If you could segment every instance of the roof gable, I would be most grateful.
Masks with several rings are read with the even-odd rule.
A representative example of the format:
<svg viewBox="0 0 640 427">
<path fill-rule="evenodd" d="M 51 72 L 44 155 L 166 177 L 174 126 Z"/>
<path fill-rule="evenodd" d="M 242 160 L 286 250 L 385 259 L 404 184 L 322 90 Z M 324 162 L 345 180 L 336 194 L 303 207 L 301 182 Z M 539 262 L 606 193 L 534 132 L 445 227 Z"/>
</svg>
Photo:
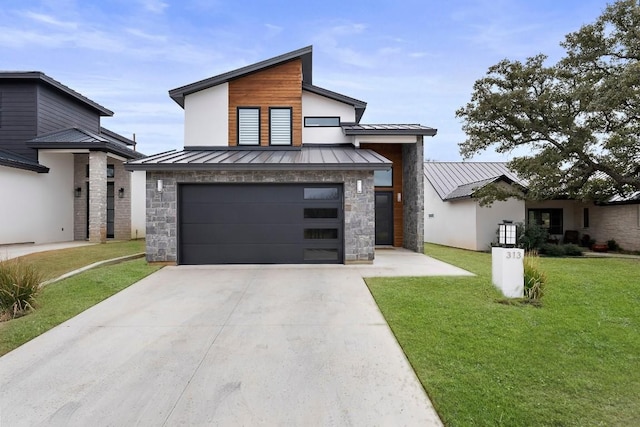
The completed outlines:
<svg viewBox="0 0 640 427">
<path fill-rule="evenodd" d="M 182 107 L 184 107 L 184 97 L 190 94 L 219 85 L 244 76 L 296 59 L 300 59 L 302 63 L 303 83 L 312 85 L 312 46 L 308 46 L 303 48 L 234 70 L 174 89 L 170 90 L 169 94 L 172 99 Z"/>
<path fill-rule="evenodd" d="M 114 116 L 114 112 L 82 95 L 79 93 L 41 72 L 37 71 L 18 72 L 6 71 L 2 71 L 0 74 L 0 80 L 11 80 L 32 81 L 46 85 L 61 93 L 74 99 L 96 111 L 102 116 Z"/>
<path fill-rule="evenodd" d="M 507 167 L 507 163 L 503 162 L 426 162 L 424 165 L 424 175 L 442 200 L 448 200 L 471 196 L 475 190 L 491 183 L 502 180 L 511 183 L 515 183 L 526 188 L 526 183 Z"/>
</svg>

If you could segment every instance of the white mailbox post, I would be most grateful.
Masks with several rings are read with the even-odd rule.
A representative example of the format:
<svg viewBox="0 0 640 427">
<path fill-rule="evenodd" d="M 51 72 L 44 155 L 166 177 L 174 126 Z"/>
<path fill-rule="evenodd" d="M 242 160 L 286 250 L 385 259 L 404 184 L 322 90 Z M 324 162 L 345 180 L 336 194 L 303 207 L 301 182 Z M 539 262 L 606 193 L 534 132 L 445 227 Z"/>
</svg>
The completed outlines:
<svg viewBox="0 0 640 427">
<path fill-rule="evenodd" d="M 516 240 L 516 225 L 509 221 L 505 221 L 499 225 L 499 243 L 502 247 L 496 247 L 492 248 L 492 281 L 495 286 L 499 288 L 504 295 L 509 298 L 520 298 L 524 296 L 524 249 L 515 248 Z"/>
</svg>

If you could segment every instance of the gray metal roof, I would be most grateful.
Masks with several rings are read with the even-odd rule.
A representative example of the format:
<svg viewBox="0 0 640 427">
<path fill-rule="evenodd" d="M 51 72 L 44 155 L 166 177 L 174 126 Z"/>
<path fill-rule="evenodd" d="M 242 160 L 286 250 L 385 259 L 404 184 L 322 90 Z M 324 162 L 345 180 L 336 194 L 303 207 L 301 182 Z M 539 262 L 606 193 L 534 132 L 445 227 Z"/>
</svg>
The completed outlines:
<svg viewBox="0 0 640 427">
<path fill-rule="evenodd" d="M 507 167 L 507 163 L 503 162 L 424 162 L 424 175 L 434 188 L 442 200 L 448 200 L 467 197 L 471 197 L 474 191 L 492 182 L 503 180 L 514 182 L 519 185 L 526 187 L 526 183 Z"/>
<path fill-rule="evenodd" d="M 614 204 L 636 203 L 640 202 L 640 191 L 637 191 L 625 196 L 619 195 L 614 195 L 605 203 Z"/>
<path fill-rule="evenodd" d="M 67 149 L 79 148 L 82 149 L 96 149 L 118 154 L 128 159 L 137 159 L 145 156 L 144 155 L 129 148 L 121 139 L 127 139 L 121 136 L 117 139 L 112 136 L 113 132 L 98 134 L 85 129 L 75 128 L 69 128 L 62 130 L 56 131 L 41 135 L 27 142 L 27 146 L 34 148 Z"/>
<path fill-rule="evenodd" d="M 387 170 L 393 162 L 373 151 L 365 149 L 358 149 L 351 146 L 307 146 L 300 148 L 274 149 L 267 147 L 250 149 L 231 147 L 225 147 L 209 149 L 198 149 L 166 152 L 147 157 L 143 159 L 128 162 L 124 167 L 128 170 Z"/>
<path fill-rule="evenodd" d="M 36 172 L 41 173 L 47 173 L 49 170 L 49 168 L 42 165 L 37 162 L 21 156 L 10 151 L 0 149 L 0 165 L 15 168 L 27 170 Z"/>
<path fill-rule="evenodd" d="M 281 64 L 295 59 L 300 58 L 302 62 L 303 83 L 312 84 L 312 46 L 308 46 L 303 48 L 290 52 L 253 64 L 190 84 L 174 89 L 170 90 L 169 94 L 172 99 L 182 107 L 184 107 L 184 97 L 188 95 L 229 81 L 255 72 Z"/>
<path fill-rule="evenodd" d="M 312 93 L 338 101 L 350 105 L 354 107 L 356 111 L 356 122 L 359 122 L 366 108 L 367 104 L 366 102 L 353 98 L 313 85 L 309 83 L 304 83 L 303 81 L 302 89 Z"/>
<path fill-rule="evenodd" d="M 416 135 L 435 136 L 438 130 L 436 129 L 418 124 L 345 124 L 342 125 L 345 135 Z"/>
<path fill-rule="evenodd" d="M 115 115 L 112 111 L 93 101 L 70 88 L 43 73 L 38 71 L 0 71 L 0 79 L 13 80 L 33 80 L 42 82 L 65 94 L 70 96 L 96 110 L 100 113 L 101 116 L 111 116 Z"/>
</svg>

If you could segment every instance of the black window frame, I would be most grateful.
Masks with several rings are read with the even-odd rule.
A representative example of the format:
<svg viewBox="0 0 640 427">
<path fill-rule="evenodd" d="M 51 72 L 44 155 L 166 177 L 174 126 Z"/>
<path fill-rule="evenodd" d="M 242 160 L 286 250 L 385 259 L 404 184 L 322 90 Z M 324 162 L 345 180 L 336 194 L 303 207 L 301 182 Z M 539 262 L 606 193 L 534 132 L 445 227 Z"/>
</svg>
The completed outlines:
<svg viewBox="0 0 640 427">
<path fill-rule="evenodd" d="M 321 128 L 324 127 L 340 127 L 341 125 L 341 117 L 337 116 L 305 116 L 303 122 L 305 127 Z M 306 123 L 308 119 L 337 119 L 337 124 L 333 125 L 311 124 L 311 125 Z"/>
<path fill-rule="evenodd" d="M 530 223 L 531 215 L 532 213 L 536 224 L 545 229 L 546 229 L 549 235 L 563 235 L 564 231 L 563 210 L 562 208 L 529 208 L 527 214 L 527 222 Z M 545 227 L 542 221 L 542 214 L 549 214 L 549 227 Z"/>
<path fill-rule="evenodd" d="M 261 119 L 261 107 L 257 106 L 237 106 L 236 109 L 236 144 L 239 146 L 248 146 L 252 147 L 261 145 L 262 132 Z M 258 119 L 257 123 L 258 127 L 258 137 L 257 144 L 242 143 L 240 139 L 240 110 L 257 110 L 258 114 Z"/>
<path fill-rule="evenodd" d="M 293 108 L 289 107 L 269 106 L 269 146 L 293 146 Z M 272 110 L 289 110 L 289 142 L 286 144 L 273 144 L 272 139 L 273 141 L 272 124 Z"/>
</svg>

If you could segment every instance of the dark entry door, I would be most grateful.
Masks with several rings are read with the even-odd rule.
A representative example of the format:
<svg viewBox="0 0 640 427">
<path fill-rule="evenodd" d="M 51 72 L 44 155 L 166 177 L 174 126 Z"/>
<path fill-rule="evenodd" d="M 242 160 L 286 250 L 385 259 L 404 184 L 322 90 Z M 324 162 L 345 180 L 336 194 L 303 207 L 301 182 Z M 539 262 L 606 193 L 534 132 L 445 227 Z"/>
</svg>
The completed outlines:
<svg viewBox="0 0 640 427">
<path fill-rule="evenodd" d="M 341 263 L 343 259 L 343 228 L 342 185 L 332 184 L 181 184 L 179 188 L 179 247 L 178 260 L 180 264 L 221 264 L 310 263 Z"/>
<path fill-rule="evenodd" d="M 381 191 L 377 191 L 375 194 L 375 245 L 393 245 L 393 192 Z"/>
</svg>

